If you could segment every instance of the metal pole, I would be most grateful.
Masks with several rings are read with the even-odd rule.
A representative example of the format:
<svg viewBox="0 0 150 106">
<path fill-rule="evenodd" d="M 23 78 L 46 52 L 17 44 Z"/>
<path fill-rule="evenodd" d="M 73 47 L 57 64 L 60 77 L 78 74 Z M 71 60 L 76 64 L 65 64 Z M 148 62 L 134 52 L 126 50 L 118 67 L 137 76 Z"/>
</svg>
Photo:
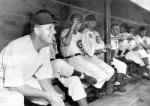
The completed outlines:
<svg viewBox="0 0 150 106">
<path fill-rule="evenodd" d="M 110 10 L 111 6 L 111 0 L 105 0 L 104 5 L 104 30 L 105 34 L 104 32 L 104 38 L 105 44 L 110 44 L 110 33 L 111 19 L 111 8 Z M 110 62 L 111 58 L 111 52 L 107 52 L 109 53 L 106 53 L 105 58 L 105 60 L 109 65 L 111 61 Z"/>
<path fill-rule="evenodd" d="M 103 0 L 105 1 L 104 4 L 104 28 L 105 32 L 104 30 L 105 34 L 104 32 L 104 38 L 105 44 L 111 44 L 110 36 L 110 32 L 111 20 L 111 0 Z M 113 90 L 113 82 L 115 78 L 115 76 L 113 76 L 106 84 L 106 93 L 107 95 L 111 95 Z M 105 56 L 105 61 L 109 64 L 111 64 L 111 51 L 110 51 L 106 53 Z"/>
</svg>

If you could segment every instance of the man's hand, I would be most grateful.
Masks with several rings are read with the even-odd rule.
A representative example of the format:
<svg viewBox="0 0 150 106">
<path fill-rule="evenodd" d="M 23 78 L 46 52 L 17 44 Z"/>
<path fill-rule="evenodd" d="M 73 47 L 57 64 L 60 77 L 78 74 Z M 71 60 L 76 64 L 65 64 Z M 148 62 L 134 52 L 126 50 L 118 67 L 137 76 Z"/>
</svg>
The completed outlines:
<svg viewBox="0 0 150 106">
<path fill-rule="evenodd" d="M 79 22 L 80 24 L 80 22 L 79 18 L 74 18 L 72 26 L 74 29 L 76 27 Z"/>
<path fill-rule="evenodd" d="M 147 65 L 146 68 L 149 69 L 150 72 L 150 65 Z"/>
<path fill-rule="evenodd" d="M 96 84 L 97 82 L 98 81 L 94 78 L 85 74 L 84 75 L 83 79 L 80 80 L 84 82 L 92 85 L 92 84 Z"/>
<path fill-rule="evenodd" d="M 46 91 L 46 97 L 47 101 L 51 104 L 53 104 L 53 106 L 65 106 L 64 102 L 63 101 L 63 96 L 60 94 L 56 92 L 51 91 L 53 92 L 48 91 L 47 93 Z"/>
<path fill-rule="evenodd" d="M 136 51 L 140 49 L 139 46 L 137 46 L 133 48 L 133 51 Z"/>
<path fill-rule="evenodd" d="M 145 40 L 142 42 L 146 45 L 147 45 L 147 41 Z"/>
<path fill-rule="evenodd" d="M 112 45 L 110 44 L 106 44 L 105 47 L 107 49 L 111 49 L 112 47 Z"/>
</svg>

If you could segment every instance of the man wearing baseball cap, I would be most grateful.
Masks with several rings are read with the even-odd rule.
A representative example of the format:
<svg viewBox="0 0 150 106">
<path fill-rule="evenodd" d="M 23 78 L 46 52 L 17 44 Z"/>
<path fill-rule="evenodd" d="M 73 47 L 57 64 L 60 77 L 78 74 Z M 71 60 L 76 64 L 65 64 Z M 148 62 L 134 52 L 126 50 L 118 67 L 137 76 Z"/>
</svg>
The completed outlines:
<svg viewBox="0 0 150 106">
<path fill-rule="evenodd" d="M 49 60 L 50 59 L 49 54 L 49 45 L 52 41 L 52 37 L 54 36 L 56 32 L 55 29 L 55 25 L 56 21 L 54 20 L 54 16 L 47 10 L 40 10 L 34 14 L 32 19 L 31 20 L 31 32 L 30 34 L 12 41 L 5 47 L 3 49 L 0 54 L 0 102 L 0 106 L 24 106 L 24 99 L 23 101 L 24 96 L 28 97 L 37 98 L 37 100 L 33 98 L 33 102 L 41 105 L 50 104 L 53 106 L 64 106 L 63 100 L 62 99 L 62 95 L 56 92 L 51 83 L 51 79 L 53 78 L 53 74 L 52 67 Z"/>
</svg>

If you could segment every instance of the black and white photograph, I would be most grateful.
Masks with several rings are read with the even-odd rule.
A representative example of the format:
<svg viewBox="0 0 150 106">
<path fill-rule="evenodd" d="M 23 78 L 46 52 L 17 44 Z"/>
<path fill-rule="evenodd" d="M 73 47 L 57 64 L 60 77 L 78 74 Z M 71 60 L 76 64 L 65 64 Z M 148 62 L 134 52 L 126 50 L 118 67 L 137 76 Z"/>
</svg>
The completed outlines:
<svg viewBox="0 0 150 106">
<path fill-rule="evenodd" d="M 0 0 L 0 106 L 150 106 L 150 0 Z"/>
</svg>

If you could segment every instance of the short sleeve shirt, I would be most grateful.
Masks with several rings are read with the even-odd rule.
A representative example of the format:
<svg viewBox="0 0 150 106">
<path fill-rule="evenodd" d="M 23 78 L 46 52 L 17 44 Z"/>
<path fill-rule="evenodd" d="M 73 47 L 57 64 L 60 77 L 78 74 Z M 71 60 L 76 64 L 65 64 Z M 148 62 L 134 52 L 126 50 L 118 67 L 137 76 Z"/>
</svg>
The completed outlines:
<svg viewBox="0 0 150 106">
<path fill-rule="evenodd" d="M 69 45 L 65 46 L 63 46 L 61 47 L 61 51 L 64 57 L 70 56 L 76 54 L 77 53 L 81 53 L 82 54 L 81 50 L 80 49 L 77 45 L 79 44 L 76 44 L 80 41 L 82 41 L 82 34 L 80 32 L 76 32 L 78 33 L 72 35 L 72 39 Z M 64 29 L 61 35 L 62 40 L 65 36 L 66 38 L 66 36 L 69 31 L 69 29 L 65 29 L 65 31 Z"/>
<path fill-rule="evenodd" d="M 146 36 L 143 37 L 143 38 L 138 35 L 137 36 L 136 34 L 135 39 L 137 43 L 141 43 L 145 41 L 146 41 L 147 44 L 150 44 L 150 38 Z"/>
<path fill-rule="evenodd" d="M 2 73 L 3 71 L 3 79 L 4 87 L 14 87 L 23 86 L 27 80 L 34 76 L 38 79 L 41 80 L 46 78 L 50 78 L 54 77 L 52 76 L 53 74 L 51 66 L 49 59 L 50 58 L 49 53 L 49 47 L 46 47 L 40 50 L 40 52 L 37 52 L 34 48 L 32 42 L 32 41 L 29 35 L 22 37 L 13 41 L 10 43 L 1 51 L 0 56 L 0 69 Z"/>
</svg>

